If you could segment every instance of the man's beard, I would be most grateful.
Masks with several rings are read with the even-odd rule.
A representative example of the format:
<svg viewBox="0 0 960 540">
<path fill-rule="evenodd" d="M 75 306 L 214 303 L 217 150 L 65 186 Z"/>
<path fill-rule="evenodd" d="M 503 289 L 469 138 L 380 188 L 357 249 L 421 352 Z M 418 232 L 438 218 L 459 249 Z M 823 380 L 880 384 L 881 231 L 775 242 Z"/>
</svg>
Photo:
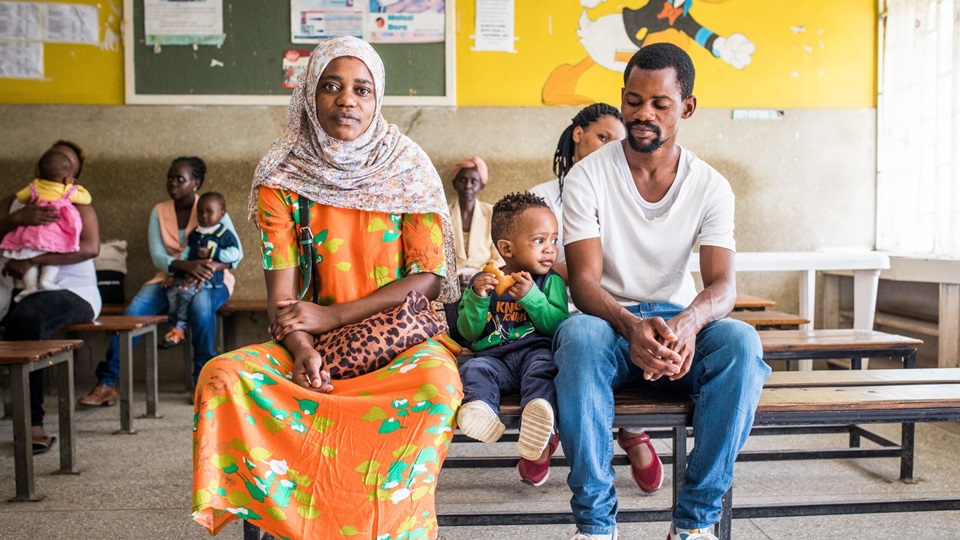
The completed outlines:
<svg viewBox="0 0 960 540">
<path fill-rule="evenodd" d="M 642 153 L 651 153 L 662 147 L 666 140 L 662 138 L 662 130 L 657 126 L 647 121 L 635 120 L 626 125 L 627 131 L 627 140 L 630 147 L 635 151 Z M 643 126 L 652 130 L 656 136 L 654 140 L 648 143 L 642 143 L 632 135 L 632 128 L 636 126 Z"/>
</svg>

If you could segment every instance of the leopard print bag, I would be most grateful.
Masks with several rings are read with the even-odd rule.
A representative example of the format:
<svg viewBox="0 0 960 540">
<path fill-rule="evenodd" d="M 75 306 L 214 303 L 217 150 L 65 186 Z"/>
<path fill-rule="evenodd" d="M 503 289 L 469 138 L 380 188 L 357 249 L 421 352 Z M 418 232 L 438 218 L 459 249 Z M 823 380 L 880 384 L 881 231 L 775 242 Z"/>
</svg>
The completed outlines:
<svg viewBox="0 0 960 540">
<path fill-rule="evenodd" d="M 322 356 L 332 379 L 344 379 L 353 378 L 379 369 L 385 366 L 406 350 L 448 330 L 446 321 L 438 316 L 427 297 L 416 291 L 410 291 L 400 305 L 380 312 L 359 322 L 316 336 L 315 348 Z"/>
</svg>

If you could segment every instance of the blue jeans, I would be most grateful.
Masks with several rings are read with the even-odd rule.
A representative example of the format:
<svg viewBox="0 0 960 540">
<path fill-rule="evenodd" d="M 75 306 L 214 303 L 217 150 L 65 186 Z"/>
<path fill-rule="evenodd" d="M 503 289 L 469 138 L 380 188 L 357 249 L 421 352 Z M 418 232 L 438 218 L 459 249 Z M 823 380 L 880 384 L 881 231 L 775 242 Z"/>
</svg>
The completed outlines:
<svg viewBox="0 0 960 540">
<path fill-rule="evenodd" d="M 501 394 L 510 394 L 519 391 L 521 399 L 520 403 L 521 411 L 532 399 L 539 398 L 547 400 L 556 412 L 556 392 L 553 380 L 557 371 L 550 348 L 540 347 L 509 352 L 502 358 L 483 356 L 484 351 L 477 352 L 477 356 L 466 361 L 459 369 L 464 392 L 463 404 L 477 400 L 483 400 L 498 414 Z"/>
<path fill-rule="evenodd" d="M 201 369 L 209 359 L 215 356 L 216 312 L 230 298 L 226 286 L 225 287 L 201 288 L 190 303 L 188 319 L 194 353 L 192 378 L 196 382 Z M 167 313 L 168 303 L 166 291 L 157 283 L 144 285 L 130 303 L 124 314 L 129 315 L 157 315 Z M 97 365 L 96 372 L 98 384 L 116 386 L 119 376 L 119 337 L 113 337 L 111 341 L 104 360 Z M 135 345 L 139 338 L 135 338 Z"/>
<path fill-rule="evenodd" d="M 693 419 L 695 444 L 689 457 L 684 485 L 677 495 L 677 504 L 672 516 L 678 528 L 704 528 L 719 522 L 722 497 L 732 485 L 735 458 L 749 435 L 762 386 L 771 370 L 762 360 L 762 347 L 755 329 L 742 322 L 724 318 L 708 325 L 698 334 L 691 370 L 681 380 L 673 381 L 663 378 L 655 382 L 644 381 L 642 370 L 630 360 L 627 341 L 618 335 L 606 321 L 589 315 L 575 314 L 561 324 L 554 337 L 554 360 L 559 370 L 555 382 L 559 399 L 559 429 L 563 450 L 570 468 L 568 484 L 573 493 L 571 505 L 579 531 L 589 534 L 611 534 L 616 528 L 617 500 L 614 484 L 615 473 L 611 461 L 614 451 L 611 433 L 614 416 L 613 389 L 632 383 L 690 395 L 697 401 Z M 660 317 L 668 320 L 682 311 L 682 306 L 666 303 L 642 303 L 627 309 L 643 318 Z"/>
</svg>

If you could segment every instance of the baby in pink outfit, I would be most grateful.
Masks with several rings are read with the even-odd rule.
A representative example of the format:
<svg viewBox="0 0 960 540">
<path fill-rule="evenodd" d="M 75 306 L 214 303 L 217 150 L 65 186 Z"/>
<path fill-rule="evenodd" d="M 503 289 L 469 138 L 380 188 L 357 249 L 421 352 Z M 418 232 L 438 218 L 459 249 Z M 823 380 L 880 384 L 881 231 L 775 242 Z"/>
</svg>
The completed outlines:
<svg viewBox="0 0 960 540">
<path fill-rule="evenodd" d="M 71 253 L 79 250 L 79 240 L 82 227 L 80 215 L 74 204 L 89 205 L 93 201 L 88 191 L 75 183 L 72 174 L 72 164 L 69 158 L 58 150 L 50 149 L 42 156 L 37 165 L 38 178 L 16 194 L 17 203 L 51 207 L 57 211 L 57 219 L 49 223 L 18 227 L 3 237 L 0 247 L 3 251 L 3 256 L 10 259 L 25 260 L 47 253 Z M 46 264 L 41 270 L 35 263 L 23 276 L 23 290 L 14 300 L 18 303 L 23 297 L 41 289 L 48 290 L 58 289 L 55 283 L 60 267 Z"/>
</svg>

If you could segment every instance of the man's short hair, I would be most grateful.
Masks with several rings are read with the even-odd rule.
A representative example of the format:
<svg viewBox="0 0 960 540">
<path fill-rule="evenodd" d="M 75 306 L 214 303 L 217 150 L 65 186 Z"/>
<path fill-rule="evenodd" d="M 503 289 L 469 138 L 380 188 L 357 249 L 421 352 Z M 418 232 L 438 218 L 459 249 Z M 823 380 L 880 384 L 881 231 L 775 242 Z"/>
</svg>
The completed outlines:
<svg viewBox="0 0 960 540">
<path fill-rule="evenodd" d="M 494 243 L 513 235 L 517 219 L 523 211 L 532 208 L 550 208 L 543 198 L 532 193 L 526 191 L 511 193 L 500 199 L 493 207 L 491 222 L 491 236 Z"/>
<path fill-rule="evenodd" d="M 660 70 L 670 68 L 674 69 L 681 91 L 681 98 L 686 99 L 692 96 L 695 78 L 695 69 L 692 61 L 687 52 L 674 44 L 666 43 L 657 43 L 642 47 L 630 59 L 624 72 L 624 84 L 625 86 L 633 69 L 637 68 L 645 70 Z"/>
<path fill-rule="evenodd" d="M 210 192 L 206 192 L 201 195 L 198 200 L 198 205 L 205 200 L 212 199 L 216 200 L 220 205 L 225 212 L 227 208 L 225 197 L 218 192 Z"/>
<path fill-rule="evenodd" d="M 73 164 L 69 157 L 60 151 L 51 149 L 44 153 L 38 162 L 38 171 L 41 179 L 59 182 L 72 175 L 73 171 Z"/>
</svg>

